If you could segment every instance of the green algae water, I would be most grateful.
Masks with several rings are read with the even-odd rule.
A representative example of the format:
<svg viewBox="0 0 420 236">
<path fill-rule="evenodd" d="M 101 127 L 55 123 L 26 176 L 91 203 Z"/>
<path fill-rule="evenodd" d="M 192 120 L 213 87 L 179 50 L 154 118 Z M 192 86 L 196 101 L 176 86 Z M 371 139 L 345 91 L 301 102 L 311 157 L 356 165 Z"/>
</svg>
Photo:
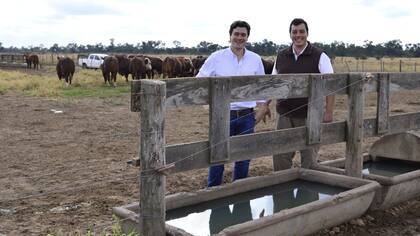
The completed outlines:
<svg viewBox="0 0 420 236">
<path fill-rule="evenodd" d="M 290 182 L 242 193 L 236 195 L 177 209 L 169 210 L 166 213 L 166 223 L 184 230 L 189 233 L 195 235 L 209 235 L 218 233 L 227 227 L 262 217 L 271 215 L 285 209 L 291 208 L 322 199 L 346 191 L 347 189 L 303 180 L 295 180 Z"/>
<path fill-rule="evenodd" d="M 365 174 L 373 174 L 388 177 L 394 177 L 394 176 L 406 173 L 420 169 L 420 163 L 416 162 L 400 160 L 387 158 L 381 158 L 377 160 L 365 162 L 363 165 L 363 169 L 362 173 Z"/>
</svg>

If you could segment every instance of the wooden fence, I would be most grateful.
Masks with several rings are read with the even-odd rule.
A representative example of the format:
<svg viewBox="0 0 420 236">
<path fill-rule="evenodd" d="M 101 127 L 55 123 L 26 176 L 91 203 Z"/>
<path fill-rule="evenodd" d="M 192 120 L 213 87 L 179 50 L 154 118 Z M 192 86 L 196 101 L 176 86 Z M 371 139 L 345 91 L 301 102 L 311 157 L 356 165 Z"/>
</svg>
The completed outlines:
<svg viewBox="0 0 420 236">
<path fill-rule="evenodd" d="M 23 54 L 11 53 L 0 53 L 0 64 L 16 65 L 23 66 L 24 63 L 26 67 L 26 62 L 24 58 Z"/>
<path fill-rule="evenodd" d="M 131 111 L 140 112 L 141 132 L 140 157 L 140 213 L 141 235 L 165 235 L 165 174 L 203 168 L 216 164 L 220 164 L 307 149 L 319 144 L 323 145 L 346 142 L 346 156 L 345 171 L 348 176 L 362 177 L 362 141 L 364 137 L 370 137 L 420 128 L 420 112 L 389 116 L 389 96 L 392 91 L 420 89 L 420 73 L 344 73 L 342 74 L 299 74 L 231 77 L 187 78 L 156 81 L 152 80 L 133 81 L 131 85 Z M 256 133 L 248 135 L 229 137 L 229 103 L 236 101 L 296 98 L 309 97 L 307 126 L 295 128 Z M 164 125 L 166 107 L 200 105 L 210 105 L 209 141 L 203 141 L 183 144 L 165 145 Z M 329 123 L 321 123 L 324 97 L 332 94 L 348 94 L 348 120 Z M 365 92 L 374 92 L 378 93 L 377 117 L 372 119 L 364 119 L 363 114 Z M 316 159 L 312 166 L 317 166 Z"/>
</svg>

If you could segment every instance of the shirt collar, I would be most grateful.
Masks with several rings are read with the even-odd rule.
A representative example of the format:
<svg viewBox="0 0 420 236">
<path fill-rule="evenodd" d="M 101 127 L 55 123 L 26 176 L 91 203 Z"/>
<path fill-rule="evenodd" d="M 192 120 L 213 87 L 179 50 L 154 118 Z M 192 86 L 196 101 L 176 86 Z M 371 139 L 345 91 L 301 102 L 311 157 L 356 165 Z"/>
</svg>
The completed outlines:
<svg viewBox="0 0 420 236">
<path fill-rule="evenodd" d="M 230 46 L 229 45 L 227 52 L 228 50 L 228 52 L 231 56 L 232 58 L 237 59 L 237 57 L 233 52 Z M 244 49 L 244 54 L 242 58 L 242 59 L 246 57 L 249 52 L 248 51 L 245 47 Z"/>
<path fill-rule="evenodd" d="M 303 50 L 298 54 L 296 53 L 294 48 L 292 44 L 292 51 L 295 57 L 296 58 L 302 54 L 306 49 L 308 45 L 308 42 L 306 42 L 306 44 Z"/>
</svg>

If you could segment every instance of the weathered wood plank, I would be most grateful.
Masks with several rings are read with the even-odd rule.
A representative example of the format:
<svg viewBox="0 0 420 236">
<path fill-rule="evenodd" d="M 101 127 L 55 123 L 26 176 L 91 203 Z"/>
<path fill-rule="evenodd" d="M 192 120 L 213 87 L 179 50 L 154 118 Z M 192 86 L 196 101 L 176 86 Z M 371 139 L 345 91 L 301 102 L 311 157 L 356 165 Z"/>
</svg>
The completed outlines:
<svg viewBox="0 0 420 236">
<path fill-rule="evenodd" d="M 273 154 L 279 154 L 286 153 L 298 150 L 302 150 L 310 148 L 306 143 L 306 127 L 295 128 L 257 133 L 246 135 L 230 137 L 230 162 L 246 160 L 264 156 L 270 156 Z M 166 147 L 166 159 L 167 163 L 171 163 L 176 162 L 174 172 L 186 171 L 189 170 L 203 168 L 210 166 L 209 161 L 209 141 L 200 141 L 198 142 L 170 145 Z M 389 134 L 402 132 L 415 129 L 420 129 L 420 112 L 390 116 L 389 120 L 390 124 Z M 326 124 L 322 124 L 321 143 L 323 145 L 346 142 L 346 121 L 340 121 Z M 376 129 L 376 118 L 365 119 L 363 124 L 364 130 L 364 137 L 373 137 L 377 136 Z"/>
<path fill-rule="evenodd" d="M 309 75 L 315 78 L 321 76 L 320 74 L 282 74 L 278 75 L 222 77 L 231 81 L 231 101 L 262 100 L 277 98 L 281 99 L 290 98 L 308 97 L 308 93 Z M 166 107 L 177 106 L 200 105 L 209 104 L 209 81 L 215 77 L 204 77 L 199 79 L 195 78 L 182 78 L 163 80 L 162 81 L 167 83 Z M 391 83 L 390 85 L 391 91 L 411 90 L 420 89 L 420 73 L 379 73 L 382 74 L 389 74 Z M 346 94 L 347 73 L 326 74 L 321 75 L 326 78 L 325 95 L 330 94 Z M 365 84 L 365 92 L 377 92 L 377 81 L 374 79 Z M 132 111 L 139 111 L 139 108 L 133 108 L 140 104 L 136 102 L 132 102 Z M 137 89 L 132 89 L 132 100 L 136 100 Z M 351 74 L 363 76 L 367 73 L 353 73 Z M 132 87 L 141 81 L 132 81 Z M 377 77 L 378 73 L 373 75 Z"/>
<path fill-rule="evenodd" d="M 141 106 L 141 101 L 140 103 L 141 97 L 140 99 L 141 89 L 141 85 L 140 81 L 131 81 L 131 96 L 130 103 L 131 111 L 134 112 L 140 112 Z"/>
<path fill-rule="evenodd" d="M 389 74 L 380 74 L 378 79 L 379 79 L 378 83 L 379 83 L 378 89 L 377 100 L 377 131 L 378 135 L 386 134 L 389 128 L 389 107 L 390 83 Z"/>
<path fill-rule="evenodd" d="M 230 116 L 229 110 L 230 106 L 230 80 L 222 78 L 216 78 L 211 80 L 210 81 L 210 107 L 209 132 L 210 154 L 210 163 L 216 163 L 226 161 L 229 159 L 229 155 L 230 151 L 229 147 Z"/>
<path fill-rule="evenodd" d="M 346 160 L 345 165 L 346 175 L 361 178 L 362 174 L 363 159 L 362 154 L 363 126 L 363 113 L 364 103 L 363 78 L 359 75 L 350 75 L 348 83 L 350 85 L 348 88 L 348 105 L 349 109 L 348 110 L 347 131 L 346 150 L 345 154 Z"/>
<path fill-rule="evenodd" d="M 321 124 L 323 120 L 324 94 L 325 81 L 322 77 L 316 77 L 310 80 L 310 90 L 308 98 L 308 104 L 307 127 L 307 145 L 315 144 L 319 144 L 321 141 Z M 311 160 L 314 162 L 317 160 Z"/>
<path fill-rule="evenodd" d="M 141 235 L 165 235 L 165 216 L 166 212 L 165 207 L 165 186 L 166 180 L 164 175 L 157 172 L 155 169 L 165 166 L 165 138 L 164 134 L 165 114 L 165 98 L 166 90 L 164 82 L 148 80 L 142 80 L 140 94 L 141 107 L 140 114 L 141 131 L 140 154 L 140 221 Z"/>
</svg>

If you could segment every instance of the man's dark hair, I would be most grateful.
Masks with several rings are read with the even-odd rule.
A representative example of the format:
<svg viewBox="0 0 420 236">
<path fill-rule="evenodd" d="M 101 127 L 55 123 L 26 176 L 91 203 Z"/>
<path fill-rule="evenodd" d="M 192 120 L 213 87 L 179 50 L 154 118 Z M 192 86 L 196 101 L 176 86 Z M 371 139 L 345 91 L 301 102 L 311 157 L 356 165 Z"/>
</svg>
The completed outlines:
<svg viewBox="0 0 420 236">
<path fill-rule="evenodd" d="M 229 30 L 229 34 L 232 35 L 233 30 L 238 27 L 243 27 L 247 29 L 247 34 L 249 37 L 250 31 L 250 26 L 247 22 L 243 21 L 239 21 L 238 19 L 238 21 L 234 21 L 231 25 Z"/>
<path fill-rule="evenodd" d="M 295 18 L 295 20 L 294 18 L 290 24 L 289 29 L 289 33 L 291 33 L 292 25 L 296 26 L 302 24 L 302 22 L 305 26 L 307 33 L 308 31 L 308 26 L 305 20 L 304 20 L 300 18 Z"/>
</svg>

